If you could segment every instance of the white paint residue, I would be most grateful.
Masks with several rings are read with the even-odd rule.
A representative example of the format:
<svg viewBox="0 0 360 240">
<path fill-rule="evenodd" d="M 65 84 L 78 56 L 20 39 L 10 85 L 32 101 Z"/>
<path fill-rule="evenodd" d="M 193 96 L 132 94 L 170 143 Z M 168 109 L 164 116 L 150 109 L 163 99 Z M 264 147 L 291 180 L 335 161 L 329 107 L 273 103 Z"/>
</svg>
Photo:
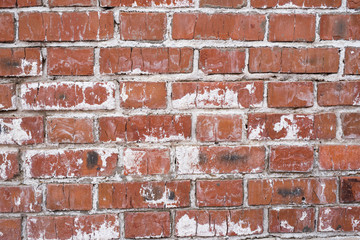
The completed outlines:
<svg viewBox="0 0 360 240">
<path fill-rule="evenodd" d="M 0 151 L 0 156 L 1 154 L 4 161 L 0 164 L 0 179 L 5 180 L 8 178 L 7 175 L 7 171 L 10 171 L 12 169 L 12 165 L 10 160 L 8 158 L 8 154 L 6 153 L 1 153 Z"/>
<path fill-rule="evenodd" d="M 286 220 L 284 220 L 280 222 L 280 225 L 281 227 L 291 231 L 295 230 L 294 229 L 294 227 L 289 224 Z"/>
<path fill-rule="evenodd" d="M 323 231 L 328 232 L 335 231 L 335 229 L 334 229 L 330 226 L 329 226 L 326 228 L 324 228 L 324 224 L 322 220 L 322 217 L 320 217 L 319 220 L 319 231 Z M 326 214 L 326 209 L 325 212 Z"/>
<path fill-rule="evenodd" d="M 257 125 L 256 128 L 254 128 L 250 126 L 249 128 L 249 132 L 250 132 L 248 137 L 250 138 L 248 139 L 261 139 L 262 137 L 261 135 L 265 129 L 265 124 L 261 124 L 263 125 Z"/>
<path fill-rule="evenodd" d="M 1 231 L 0 234 L 0 236 L 3 236 L 4 235 Z"/>
<path fill-rule="evenodd" d="M 274 131 L 279 132 L 284 129 L 286 130 L 286 136 L 281 139 L 288 139 L 293 140 L 298 138 L 299 127 L 297 125 L 295 120 L 294 122 L 294 115 L 284 115 L 282 116 L 281 117 L 280 122 L 275 123 L 274 127 Z M 290 121 L 290 125 L 289 123 Z"/>
<path fill-rule="evenodd" d="M 302 216 L 300 217 L 300 221 L 304 221 L 307 216 L 307 212 L 305 210 L 303 213 L 302 211 Z"/>
<path fill-rule="evenodd" d="M 140 174 L 140 169 L 143 164 L 147 164 L 143 162 L 143 158 L 147 152 L 138 150 L 133 150 L 129 148 L 127 148 L 124 152 L 124 168 L 131 174 Z"/>
<path fill-rule="evenodd" d="M 90 233 L 82 232 L 80 227 L 79 227 L 75 230 L 76 234 L 72 238 L 72 240 L 84 240 L 103 239 L 105 240 L 117 238 L 119 237 L 119 232 L 116 226 L 120 225 L 119 224 L 118 218 L 114 223 L 108 222 L 104 222 L 100 227 L 96 225 L 92 224 L 90 228 L 92 230 Z M 76 217 L 75 221 L 75 225 L 79 224 L 78 223 L 78 219 Z"/>
<path fill-rule="evenodd" d="M 256 89 L 256 88 L 253 83 L 252 84 L 248 84 L 244 87 L 249 91 L 249 94 L 254 94 Z"/>
<path fill-rule="evenodd" d="M 226 221 L 225 221 L 220 224 L 214 224 L 210 222 L 209 224 L 201 224 L 197 223 L 197 232 L 196 236 L 202 237 L 217 236 L 225 236 L 227 232 L 227 225 Z"/>
<path fill-rule="evenodd" d="M 38 63 L 36 61 L 32 62 L 30 62 L 25 59 L 21 59 L 21 67 L 22 71 L 21 76 L 25 75 L 28 76 L 36 76 L 38 75 L 37 70 L 38 72 Z M 27 67 L 30 66 L 30 71 L 29 73 L 25 73 L 25 67 Z"/>
<path fill-rule="evenodd" d="M 166 208 L 173 207 L 177 207 L 177 201 L 175 200 L 171 200 L 167 197 L 170 196 L 170 190 L 165 187 L 165 191 L 163 193 L 162 197 L 158 199 L 154 200 L 148 200 L 149 198 L 154 199 L 155 197 L 155 192 L 154 194 L 153 189 L 151 186 L 144 184 L 143 184 L 140 189 L 140 195 L 146 199 L 146 203 L 150 205 L 151 206 L 155 206 L 161 204 L 161 205 L 164 204 Z"/>
<path fill-rule="evenodd" d="M 154 136 L 148 135 L 144 135 L 146 143 L 147 142 L 161 142 L 178 141 L 183 141 L 187 139 L 181 134 L 177 134 L 179 135 L 172 135 L 168 137 L 164 137 L 158 138 Z"/>
<path fill-rule="evenodd" d="M 194 236 L 196 235 L 196 231 L 197 223 L 195 219 L 196 218 L 188 218 L 190 217 L 186 214 L 180 218 L 176 224 L 176 228 L 177 234 L 179 237 Z"/>
<path fill-rule="evenodd" d="M 355 231 L 355 230 L 360 223 L 360 221 L 359 220 L 354 218 L 353 216 L 351 219 L 352 226 L 352 230 Z"/>
<path fill-rule="evenodd" d="M 0 119 L 0 129 L 1 127 L 0 136 L 0 144 L 15 144 L 13 143 L 21 144 L 25 141 L 33 139 L 32 138 L 31 132 L 28 133 L 22 129 L 21 125 L 22 123 L 22 119 L 20 118 L 18 119 L 10 119 L 11 123 L 6 123 L 5 124 L 4 119 Z"/>
<path fill-rule="evenodd" d="M 14 199 L 14 203 L 16 206 L 20 206 L 21 202 L 21 197 L 23 194 L 23 192 L 21 192 L 20 197 L 19 197 L 16 199 Z"/>
<path fill-rule="evenodd" d="M 231 232 L 231 231 L 235 233 L 237 235 L 248 235 L 255 234 L 263 232 L 262 231 L 261 227 L 259 226 L 253 231 L 251 231 L 251 226 L 247 222 L 240 220 L 239 221 L 239 222 L 234 223 L 236 222 L 229 221 L 229 227 L 228 231 Z"/>
<path fill-rule="evenodd" d="M 353 102 L 353 105 L 360 105 L 360 94 L 358 94 L 355 98 Z"/>
<path fill-rule="evenodd" d="M 123 102 L 124 102 L 128 99 L 129 95 L 126 94 L 126 84 L 124 83 L 121 90 L 120 96 Z"/>
<path fill-rule="evenodd" d="M 187 94 L 181 98 L 179 99 L 172 100 L 172 104 L 174 108 L 181 109 L 186 109 L 195 108 L 196 106 L 195 102 L 196 100 L 196 94 L 194 93 L 190 93 L 192 94 Z"/>
<path fill-rule="evenodd" d="M 199 161 L 199 153 L 200 149 L 198 147 L 186 146 L 178 146 L 180 147 L 176 147 L 176 156 L 178 168 L 178 173 L 180 174 L 199 173 L 198 167 Z"/>
<path fill-rule="evenodd" d="M 239 106 L 238 99 L 238 93 L 233 91 L 226 88 L 224 93 L 221 92 L 224 90 L 217 88 L 219 89 L 215 89 L 207 90 L 202 94 L 198 94 L 196 98 L 196 105 L 200 108 L 218 108 L 222 107 L 231 108 L 236 108 Z"/>
</svg>

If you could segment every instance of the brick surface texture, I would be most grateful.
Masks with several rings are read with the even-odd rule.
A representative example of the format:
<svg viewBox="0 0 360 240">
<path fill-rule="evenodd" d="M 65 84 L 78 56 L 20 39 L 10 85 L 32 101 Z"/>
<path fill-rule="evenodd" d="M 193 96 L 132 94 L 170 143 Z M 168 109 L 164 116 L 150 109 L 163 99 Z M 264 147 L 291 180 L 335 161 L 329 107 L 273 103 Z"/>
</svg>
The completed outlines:
<svg viewBox="0 0 360 240">
<path fill-rule="evenodd" d="M 0 240 L 55 240 L 59 239 L 96 240 L 125 239 L 269 240 L 292 239 L 317 239 L 352 240 L 360 237 L 360 0 L 0 0 Z"/>
</svg>

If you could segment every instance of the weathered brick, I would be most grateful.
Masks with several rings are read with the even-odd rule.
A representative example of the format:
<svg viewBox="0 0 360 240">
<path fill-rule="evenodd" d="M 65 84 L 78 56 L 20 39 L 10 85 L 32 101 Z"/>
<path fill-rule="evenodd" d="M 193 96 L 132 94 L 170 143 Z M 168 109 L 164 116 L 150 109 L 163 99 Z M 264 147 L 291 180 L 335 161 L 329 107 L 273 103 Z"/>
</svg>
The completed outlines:
<svg viewBox="0 0 360 240">
<path fill-rule="evenodd" d="M 360 146 L 354 145 L 323 145 L 319 147 L 319 165 L 321 170 L 356 170 L 360 169 Z"/>
<path fill-rule="evenodd" d="M 41 55 L 40 48 L 0 48 L 0 76 L 8 77 L 13 76 L 23 77 L 30 76 L 38 76 L 42 75 L 42 59 Z"/>
<path fill-rule="evenodd" d="M 9 144 L 26 145 L 43 143 L 44 139 L 44 128 L 43 117 L 0 117 L 0 144 Z"/>
<path fill-rule="evenodd" d="M 243 7 L 246 3 L 246 1 L 242 0 L 200 0 L 200 7 L 208 7 L 219 8 L 217 7 L 224 8 L 239 8 Z"/>
<path fill-rule="evenodd" d="M 13 42 L 15 39 L 15 22 L 13 13 L 1 13 L 0 16 L 0 42 Z"/>
<path fill-rule="evenodd" d="M 345 113 L 341 114 L 342 127 L 343 133 L 343 137 L 347 139 L 360 139 L 360 113 Z"/>
<path fill-rule="evenodd" d="M 164 40 L 164 36 L 166 31 L 167 18 L 165 13 L 138 12 L 122 12 L 119 17 L 120 25 L 119 29 L 120 35 L 121 40 L 136 40 L 143 41 L 141 40 L 155 41 Z"/>
<path fill-rule="evenodd" d="M 293 107 L 295 108 L 300 107 L 309 107 L 313 106 L 314 99 L 313 90 L 313 82 L 268 82 L 268 107 Z"/>
<path fill-rule="evenodd" d="M 124 175 L 148 175 L 165 174 L 169 173 L 170 169 L 170 154 L 168 149 L 142 148 L 126 148 L 123 153 L 124 169 Z"/>
<path fill-rule="evenodd" d="M 0 84 L 0 111 L 12 110 L 16 110 L 16 88 L 14 84 Z"/>
<path fill-rule="evenodd" d="M 269 209 L 269 232 L 278 233 L 296 233 L 309 232 L 313 232 L 315 228 L 315 208 L 289 208 L 287 209 Z"/>
<path fill-rule="evenodd" d="M 360 9 L 360 1 L 358 0 L 348 0 L 347 3 L 347 7 L 351 9 Z"/>
<path fill-rule="evenodd" d="M 49 75 L 68 75 L 79 76 L 83 75 L 86 76 L 93 75 L 94 61 L 94 48 L 68 48 L 57 47 L 53 48 L 47 48 L 47 70 Z"/>
<path fill-rule="evenodd" d="M 269 41 L 276 42 L 276 41 L 285 42 L 313 42 L 315 39 L 315 19 L 316 19 L 315 15 L 305 14 L 271 14 L 269 18 Z"/>
<path fill-rule="evenodd" d="M 109 74 L 146 73 L 150 74 L 157 73 L 187 73 L 192 72 L 193 58 L 193 49 L 189 48 L 100 48 L 100 73 L 105 74 Z"/>
<path fill-rule="evenodd" d="M 172 84 L 172 107 L 179 109 L 208 108 L 248 108 L 261 106 L 263 99 L 264 83 L 259 81 L 253 82 L 177 82 Z"/>
<path fill-rule="evenodd" d="M 82 210 L 84 211 L 92 209 L 92 185 L 88 184 L 47 184 L 47 192 L 46 205 L 47 209 L 55 211 L 58 210 Z"/>
<path fill-rule="evenodd" d="M 100 5 L 103 7 L 156 7 L 186 7 L 190 7 L 194 5 L 194 4 L 193 0 L 149 0 L 145 1 L 141 0 L 100 0 Z"/>
<path fill-rule="evenodd" d="M 341 0 L 251 0 L 251 6 L 257 8 L 279 8 L 283 7 L 292 8 L 338 8 L 341 6 Z"/>
<path fill-rule="evenodd" d="M 318 231 L 323 232 L 356 232 L 360 231 L 360 225 L 356 222 L 360 217 L 360 208 L 356 206 L 350 207 L 328 207 L 320 208 L 319 213 L 319 218 Z"/>
<path fill-rule="evenodd" d="M 271 171 L 280 172 L 307 172 L 311 170 L 313 165 L 314 159 L 314 152 L 313 147 L 301 146 L 272 146 L 271 149 L 269 163 L 269 167 Z"/>
<path fill-rule="evenodd" d="M 340 197 L 339 195 L 340 202 L 345 203 L 351 203 L 360 202 L 360 177 L 356 177 L 350 176 L 352 177 L 341 177 L 340 186 Z"/>
<path fill-rule="evenodd" d="M 232 236 L 238 236 L 256 234 L 261 234 L 263 231 L 263 209 L 246 209 L 244 210 L 180 210 L 176 212 L 175 221 L 175 235 L 179 237 L 209 237 Z"/>
<path fill-rule="evenodd" d="M 171 234 L 170 229 L 171 224 L 170 219 L 170 212 L 125 212 L 125 238 L 159 238 L 170 237 Z"/>
<path fill-rule="evenodd" d="M 204 48 L 200 50 L 199 63 L 199 69 L 203 71 L 204 73 L 209 74 L 215 74 L 236 73 L 242 73 L 245 66 L 245 50 L 243 49 L 208 48 Z"/>
<path fill-rule="evenodd" d="M 18 151 L 12 150 L 0 150 L 0 179 L 3 180 L 10 180 L 14 178 L 15 176 L 19 174 L 19 155 Z"/>
<path fill-rule="evenodd" d="M 185 180 L 183 181 L 153 182 L 137 182 L 115 183 L 103 183 L 99 184 L 99 209 L 113 209 L 148 208 L 164 208 L 185 207 L 189 206 L 190 202 L 189 193 L 190 195 L 190 181 Z"/>
<path fill-rule="evenodd" d="M 126 108 L 148 108 L 155 109 L 166 108 L 167 103 L 167 97 L 166 82 L 121 82 L 120 85 L 121 107 Z"/>
<path fill-rule="evenodd" d="M 242 179 L 236 180 L 198 180 L 196 183 L 196 200 L 197 206 L 202 207 L 233 206 L 238 206 L 242 205 L 243 201 L 243 183 Z"/>
<path fill-rule="evenodd" d="M 41 192 L 31 186 L 0 186 L 0 195 L 2 196 L 0 199 L 0 212 L 5 213 L 31 212 L 41 212 L 41 207 L 42 199 Z"/>
<path fill-rule="evenodd" d="M 360 48 L 346 48 L 345 53 L 345 68 L 344 70 L 345 74 L 358 75 L 360 74 Z"/>
<path fill-rule="evenodd" d="M 235 14 L 216 14 L 194 13 L 175 13 L 173 18 L 172 39 L 183 39 L 224 40 L 230 39 L 235 40 L 251 41 L 262 40 L 264 39 L 265 29 L 265 21 L 266 23 L 265 15 L 259 15 L 251 14 L 253 15 Z"/>
<path fill-rule="evenodd" d="M 179 174 L 198 174 L 202 173 L 213 174 L 224 174 L 247 173 L 256 173 L 264 171 L 265 153 L 265 148 L 255 146 L 249 147 L 250 146 L 227 147 L 210 147 L 206 146 L 198 147 L 181 146 L 176 148 L 176 154 L 177 170 Z"/>
<path fill-rule="evenodd" d="M 336 202 L 337 182 L 335 178 L 303 178 L 301 179 L 252 179 L 248 181 L 248 201 L 249 205 L 267 205 L 290 204 L 299 204 L 303 203 L 312 204 L 321 204 L 334 203 Z"/>
<path fill-rule="evenodd" d="M 42 0 L 2 0 L 0 3 L 0 8 L 7 8 L 24 7 L 33 7 L 42 5 Z"/>
<path fill-rule="evenodd" d="M 100 118 L 99 119 L 99 140 L 102 142 L 108 142 L 112 141 L 121 142 L 126 141 L 126 132 L 127 118 L 125 117 L 102 117 Z"/>
<path fill-rule="evenodd" d="M 22 108 L 28 110 L 98 110 L 115 109 L 115 84 L 112 82 L 68 82 L 53 82 L 25 83 L 21 85 L 21 94 L 20 92 Z"/>
<path fill-rule="evenodd" d="M 341 39 L 350 40 L 360 40 L 360 24 L 359 26 L 360 19 L 360 15 L 353 14 L 351 15 L 322 15 L 320 21 L 320 38 L 323 40 L 337 40 Z"/>
<path fill-rule="evenodd" d="M 347 82 L 326 82 L 318 84 L 318 104 L 321 106 L 345 106 L 350 105 L 356 106 L 360 105 L 360 81 L 351 81 Z"/>
<path fill-rule="evenodd" d="M 21 218 L 6 218 L 8 219 L 3 218 L 5 219 L 0 219 L 0 225 L 1 239 L 5 239 L 4 240 L 8 239 L 17 240 L 21 240 Z"/>
<path fill-rule="evenodd" d="M 117 161 L 118 157 L 117 150 L 112 149 L 92 150 L 63 150 L 29 150 L 25 152 L 25 162 L 28 168 L 28 176 L 35 178 L 61 178 L 65 177 L 69 178 L 80 177 L 84 177 L 109 176 L 113 174 L 117 165 Z"/>
<path fill-rule="evenodd" d="M 334 73 L 338 72 L 339 64 L 339 50 L 335 48 L 299 48 L 259 47 L 257 48 L 250 48 L 249 53 L 249 71 L 263 73 L 267 72 L 278 73 Z"/>
<path fill-rule="evenodd" d="M 242 115 L 200 115 L 197 117 L 196 130 L 196 137 L 198 141 L 204 142 L 208 142 L 215 141 L 213 142 L 230 141 L 241 141 L 242 137 Z"/>
<path fill-rule="evenodd" d="M 48 3 L 50 7 L 71 7 L 78 6 L 83 7 L 92 6 L 96 6 L 96 0 L 49 0 Z"/>
<path fill-rule="evenodd" d="M 67 118 L 47 118 L 47 137 L 50 142 L 59 143 L 90 143 L 94 142 L 93 129 L 93 120 L 89 119 Z"/>
<path fill-rule="evenodd" d="M 40 41 L 44 42 L 57 41 L 64 41 L 69 42 L 80 41 L 103 40 L 107 40 L 113 37 L 114 25 L 113 14 L 110 12 L 99 12 L 92 11 L 88 12 L 21 12 L 19 15 L 19 39 L 25 41 Z M 68 51 L 65 55 L 70 54 Z"/>
<path fill-rule="evenodd" d="M 118 238 L 120 237 L 120 231 L 119 226 L 120 224 L 118 215 L 113 214 L 104 214 L 100 215 L 90 215 L 68 216 L 28 216 L 26 223 L 27 236 L 29 240 L 48 239 L 58 239 L 60 235 L 62 239 L 101 239 L 108 240 Z"/>
</svg>

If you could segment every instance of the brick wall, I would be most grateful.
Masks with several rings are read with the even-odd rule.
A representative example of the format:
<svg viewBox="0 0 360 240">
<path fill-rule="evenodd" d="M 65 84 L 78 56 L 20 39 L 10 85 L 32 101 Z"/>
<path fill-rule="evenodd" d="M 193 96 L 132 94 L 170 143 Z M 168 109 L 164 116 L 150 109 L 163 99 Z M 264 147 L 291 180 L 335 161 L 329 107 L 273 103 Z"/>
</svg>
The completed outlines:
<svg viewBox="0 0 360 240">
<path fill-rule="evenodd" d="M 354 239 L 360 229 L 360 0 L 0 0 L 0 239 L 98 239 L 207 237 L 213 239 L 253 239 L 318 238 Z"/>
</svg>

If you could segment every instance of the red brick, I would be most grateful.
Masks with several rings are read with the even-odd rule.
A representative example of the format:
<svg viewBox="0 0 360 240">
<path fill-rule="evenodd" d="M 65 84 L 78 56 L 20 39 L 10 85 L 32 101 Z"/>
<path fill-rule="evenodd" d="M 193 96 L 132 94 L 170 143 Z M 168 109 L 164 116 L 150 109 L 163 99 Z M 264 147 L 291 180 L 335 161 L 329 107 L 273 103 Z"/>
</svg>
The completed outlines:
<svg viewBox="0 0 360 240">
<path fill-rule="evenodd" d="M 360 226 L 357 222 L 360 217 L 360 207 L 353 206 L 351 207 L 328 207 L 320 208 L 319 213 L 319 220 L 318 231 L 323 232 L 356 232 L 360 231 Z"/>
<path fill-rule="evenodd" d="M 241 141 L 242 137 L 242 115 L 199 115 L 197 119 L 196 128 L 196 137 L 198 141 L 205 142 L 209 142 L 213 141 L 217 142 L 226 141 Z"/>
<path fill-rule="evenodd" d="M 303 8 L 339 8 L 341 5 L 341 0 L 251 0 L 251 6 L 257 8 L 278 8 L 285 7 L 289 8 L 288 6 L 290 5 L 290 8 L 298 8 L 298 7 Z"/>
<path fill-rule="evenodd" d="M 47 131 L 48 141 L 55 143 L 90 143 L 94 142 L 93 129 L 93 119 L 63 118 L 48 118 L 47 123 Z"/>
<path fill-rule="evenodd" d="M 86 110 L 115 109 L 115 84 L 112 82 L 72 82 L 68 81 L 66 82 L 52 82 L 26 83 L 21 85 L 21 95 L 22 108 L 28 110 Z"/>
<path fill-rule="evenodd" d="M 246 3 L 246 1 L 242 0 L 200 0 L 200 7 L 205 7 L 224 8 L 242 8 Z"/>
<path fill-rule="evenodd" d="M 255 82 L 177 82 L 172 84 L 172 107 L 180 109 L 205 108 L 249 108 L 258 106 L 262 104 L 263 99 L 264 83 L 256 80 Z"/>
<path fill-rule="evenodd" d="M 189 196 L 190 192 L 190 181 L 185 180 L 183 181 L 155 182 L 137 182 L 115 183 L 99 183 L 99 209 L 119 209 L 142 208 L 162 208 L 185 207 L 189 206 L 190 202 Z"/>
<path fill-rule="evenodd" d="M 269 209 L 269 232 L 286 233 L 296 233 L 309 232 L 313 232 L 315 228 L 315 208 L 292 208 L 290 209 Z"/>
<path fill-rule="evenodd" d="M 259 15 L 251 14 L 253 15 L 233 14 L 220 14 L 190 13 L 175 13 L 173 19 L 173 24 L 172 35 L 173 39 L 186 39 L 229 40 L 227 39 L 249 41 L 263 40 L 265 32 L 265 24 L 266 20 L 265 15 Z"/>
<path fill-rule="evenodd" d="M 0 84 L 0 111 L 9 110 L 16 110 L 17 107 L 16 106 L 15 99 L 16 101 L 16 88 L 15 84 Z"/>
<path fill-rule="evenodd" d="M 92 11 L 88 12 L 21 12 L 19 15 L 19 39 L 25 41 L 64 41 L 68 42 L 77 41 L 107 40 L 113 37 L 114 25 L 114 21 L 112 12 L 101 12 Z M 84 54 L 85 52 L 79 52 L 72 55 L 74 57 L 78 54 Z M 60 55 L 67 56 L 72 54 L 68 52 Z"/>
<path fill-rule="evenodd" d="M 360 9 L 360 1 L 358 0 L 348 0 L 347 3 L 347 7 L 351 9 Z"/>
<path fill-rule="evenodd" d="M 126 131 L 127 141 L 132 142 L 137 142 L 141 141 L 150 142 L 158 142 L 179 141 L 186 140 L 190 139 L 191 135 L 191 115 L 138 115 L 129 117 L 127 123 L 126 127 Z"/>
<path fill-rule="evenodd" d="M 168 174 L 170 170 L 170 154 L 169 149 L 158 149 L 152 148 L 154 149 L 144 148 L 125 148 L 123 157 L 124 165 L 124 175 L 149 175 L 164 174 Z"/>
<path fill-rule="evenodd" d="M 261 234 L 263 231 L 263 209 L 246 209 L 244 210 L 180 210 L 176 212 L 175 221 L 175 235 L 179 237 L 208 237 L 233 236 L 237 236 L 257 234 Z"/>
<path fill-rule="evenodd" d="M 120 37 L 123 40 L 150 40 L 148 41 L 164 40 L 164 36 L 166 31 L 167 19 L 165 13 L 140 12 L 122 12 L 119 17 L 120 25 L 119 27 Z"/>
<path fill-rule="evenodd" d="M 305 14 L 271 14 L 269 18 L 269 41 L 274 42 L 278 41 L 281 42 L 313 42 L 315 39 L 315 15 Z"/>
<path fill-rule="evenodd" d="M 248 201 L 249 205 L 267 205 L 290 204 L 299 204 L 303 203 L 308 204 L 323 204 L 334 203 L 336 202 L 337 182 L 335 178 L 316 178 L 288 179 L 256 179 L 248 181 Z"/>
<path fill-rule="evenodd" d="M 13 42 L 15 38 L 15 28 L 14 15 L 11 13 L 0 13 L 0 42 Z"/>
<path fill-rule="evenodd" d="M 249 71 L 262 73 L 262 72 L 285 73 L 334 73 L 338 72 L 339 60 L 339 50 L 335 48 L 282 48 L 276 47 L 272 48 L 268 47 L 261 47 L 257 48 L 250 48 L 249 65 Z"/>
<path fill-rule="evenodd" d="M 102 142 L 106 142 L 115 141 L 119 142 L 126 141 L 126 132 L 127 118 L 125 117 L 102 117 L 100 118 L 99 119 L 99 140 Z"/>
<path fill-rule="evenodd" d="M 4 150 L 0 151 L 0 180 L 10 180 L 14 178 L 15 176 L 19 174 L 19 155 L 18 151 L 7 150 Z"/>
<path fill-rule="evenodd" d="M 260 113 L 248 114 L 248 138 L 252 140 L 282 139 L 285 140 L 298 140 L 303 139 L 307 140 L 318 139 L 328 139 L 335 138 L 336 134 L 336 118 L 335 114 L 329 113 L 312 115 L 308 114 L 290 114 L 286 115 L 282 114 Z"/>
<path fill-rule="evenodd" d="M 311 170 L 313 166 L 314 158 L 314 152 L 313 147 L 301 146 L 272 146 L 271 149 L 269 164 L 270 171 L 281 172 L 307 172 Z"/>
<path fill-rule="evenodd" d="M 28 216 L 26 224 L 27 236 L 29 240 L 46 239 L 58 239 L 60 235 L 62 239 L 102 239 L 106 240 L 118 238 L 120 237 L 119 218 L 116 214 L 104 214 L 102 215 L 91 215 L 69 216 Z"/>
<path fill-rule="evenodd" d="M 50 1 L 48 3 L 50 7 L 64 7 L 81 6 L 85 7 L 90 6 L 96 6 L 96 0 L 48 0 Z"/>
<path fill-rule="evenodd" d="M 41 55 L 40 48 L 0 48 L 0 76 L 17 76 L 21 77 L 30 76 L 38 76 L 42 75 L 42 59 Z"/>
<path fill-rule="evenodd" d="M 321 106 L 343 106 L 352 105 L 356 106 L 360 105 L 360 81 L 351 81 L 347 82 L 326 82 L 318 84 L 318 104 Z"/>
<path fill-rule="evenodd" d="M 42 5 L 42 0 L 2 0 L 0 3 L 0 8 L 8 8 L 25 7 L 29 7 L 38 6 Z"/>
<path fill-rule="evenodd" d="M 198 180 L 196 183 L 196 196 L 197 200 L 196 202 L 197 206 L 201 207 L 234 206 L 241 206 L 243 202 L 243 182 L 241 178 L 237 180 Z"/>
<path fill-rule="evenodd" d="M 360 40 L 360 27 L 359 23 L 360 21 L 360 15 L 355 14 L 351 15 L 322 15 L 320 21 L 320 38 L 323 40 L 337 40 L 341 39 L 350 40 Z"/>
<path fill-rule="evenodd" d="M 205 146 L 201 147 L 191 147 L 184 146 L 176 148 L 176 160 L 178 167 L 177 169 L 179 174 L 197 174 L 201 173 L 212 174 L 257 173 L 264 171 L 265 153 L 265 148 L 256 146 L 250 147 L 246 146 L 230 147 L 209 147 Z"/>
<path fill-rule="evenodd" d="M 100 48 L 100 73 L 105 74 L 120 74 L 135 73 L 133 74 L 142 73 L 187 73 L 192 72 L 193 60 L 193 49 L 189 48 Z"/>
<path fill-rule="evenodd" d="M 1 238 L 2 239 L 6 240 L 7 239 L 17 240 L 21 240 L 21 218 L 9 218 L 7 219 L 0 219 L 0 232 L 2 233 Z"/>
<path fill-rule="evenodd" d="M 324 145 L 319 147 L 319 165 L 321 170 L 356 170 L 360 169 L 360 163 L 359 159 L 360 153 L 360 146 L 354 145 Z"/>
<path fill-rule="evenodd" d="M 340 196 L 339 198 L 341 203 L 353 203 L 360 202 L 360 177 L 356 177 L 350 176 L 352 177 L 341 177 L 340 190 Z"/>
<path fill-rule="evenodd" d="M 194 4 L 193 0 L 150 0 L 146 1 L 140 0 L 100 0 L 100 6 L 105 7 L 189 7 L 194 5 Z"/>
<path fill-rule="evenodd" d="M 170 222 L 170 212 L 125 212 L 125 238 L 159 238 L 170 237 L 171 233 L 170 228 L 171 223 Z"/>
<path fill-rule="evenodd" d="M 58 47 L 56 48 L 47 48 L 47 55 L 48 59 L 47 63 L 48 73 L 50 75 L 68 75 L 79 76 L 83 75 L 86 76 L 93 75 L 94 61 L 94 48 L 62 48 Z"/>
<path fill-rule="evenodd" d="M 47 184 L 47 194 L 46 205 L 47 209 L 55 211 L 58 210 L 82 210 L 84 211 L 92 209 L 92 185 L 88 184 Z"/>
<path fill-rule="evenodd" d="M 214 74 L 235 73 L 242 73 L 245 66 L 245 53 L 244 49 L 234 49 L 204 48 L 200 50 L 199 65 L 199 69 L 203 71 L 206 74 Z"/>
<path fill-rule="evenodd" d="M 12 117 L 0 117 L 0 144 L 12 144 L 23 145 L 36 144 L 43 143 L 44 139 L 44 134 L 43 117 L 18 117 L 20 118 Z"/>
<path fill-rule="evenodd" d="M 166 108 L 167 97 L 166 82 L 121 82 L 120 85 L 121 107 L 126 108 L 148 108 L 155 109 Z"/>
<path fill-rule="evenodd" d="M 360 139 L 360 113 L 345 113 L 341 114 L 342 127 L 343 133 L 343 138 L 350 139 Z"/>
<path fill-rule="evenodd" d="M 344 70 L 345 74 L 360 75 L 360 48 L 346 48 L 345 53 L 345 68 Z"/>
<path fill-rule="evenodd" d="M 30 186 L 0 186 L 0 195 L 2 196 L 0 199 L 0 212 L 5 213 L 31 212 L 40 212 L 41 210 L 42 197 L 40 192 Z"/>
<path fill-rule="evenodd" d="M 29 150 L 26 152 L 25 161 L 27 165 L 29 175 L 34 178 L 54 178 L 58 177 L 61 178 L 65 177 L 69 178 L 76 177 L 84 177 L 109 176 L 114 173 L 117 163 L 118 155 L 116 150 L 109 149 L 95 150 L 61 150 Z"/>
<path fill-rule="evenodd" d="M 314 99 L 313 90 L 313 82 L 268 82 L 268 107 L 293 107 L 295 108 L 300 107 L 309 107 L 313 106 Z"/>
</svg>

